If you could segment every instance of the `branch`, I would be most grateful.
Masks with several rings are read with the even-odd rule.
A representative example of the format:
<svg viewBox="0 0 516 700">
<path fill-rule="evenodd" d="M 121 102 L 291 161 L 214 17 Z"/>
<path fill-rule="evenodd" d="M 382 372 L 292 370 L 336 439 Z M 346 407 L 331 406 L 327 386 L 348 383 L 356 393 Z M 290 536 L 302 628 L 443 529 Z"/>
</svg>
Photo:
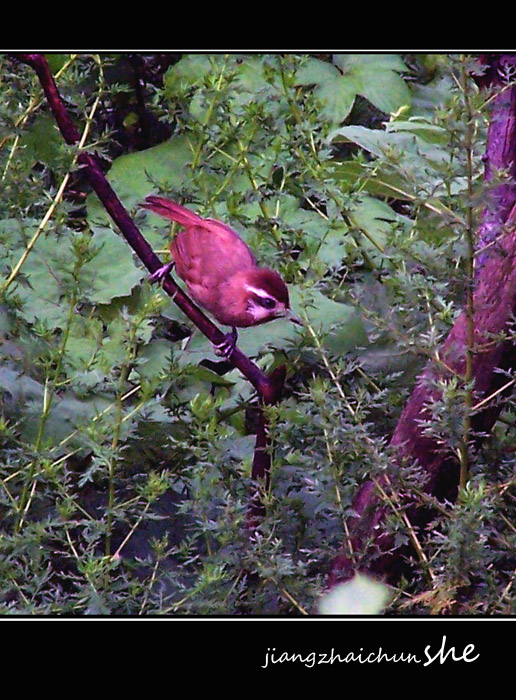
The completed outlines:
<svg viewBox="0 0 516 700">
<path fill-rule="evenodd" d="M 94 191 L 127 242 L 151 274 L 161 267 L 162 263 L 134 223 L 102 171 L 99 160 L 94 154 L 83 151 L 78 154 L 77 159 Z M 45 57 L 41 54 L 16 53 L 11 56 L 13 60 L 29 65 L 36 72 L 59 129 L 67 145 L 78 145 L 80 136 L 62 100 Z M 241 372 L 257 391 L 263 405 L 278 403 L 283 390 L 285 378 L 285 370 L 273 372 L 269 377 L 242 352 L 236 346 L 228 361 Z M 213 344 L 220 345 L 225 339 L 225 335 L 182 290 L 168 274 L 162 284 L 164 290 L 191 321 Z M 266 448 L 268 444 L 267 425 L 262 409 L 253 462 L 253 479 L 267 481 L 270 468 L 270 454 Z M 253 495 L 250 510 L 251 521 L 255 522 L 259 509 Z"/>
<path fill-rule="evenodd" d="M 429 363 L 421 375 L 392 435 L 391 446 L 397 447 L 398 459 L 416 463 L 427 472 L 427 492 L 439 498 L 455 499 L 457 493 L 459 473 L 457 458 L 434 438 L 424 434 L 423 424 L 431 418 L 429 406 L 440 398 L 437 381 L 445 378 L 443 366 L 447 366 L 454 375 L 465 377 L 468 348 L 473 348 L 471 372 L 477 409 L 471 413 L 471 427 L 477 446 L 491 430 L 502 408 L 501 402 L 491 402 L 486 398 L 506 393 L 510 383 L 502 386 L 506 379 L 500 370 L 516 369 L 516 349 L 512 340 L 500 341 L 492 340 L 507 335 L 516 307 L 516 86 L 504 82 L 504 72 L 498 69 L 489 79 L 497 91 L 493 95 L 485 158 L 485 181 L 490 182 L 498 171 L 505 170 L 510 176 L 504 183 L 491 188 L 488 194 L 489 203 L 482 215 L 482 221 L 478 231 L 477 254 L 489 243 L 489 249 L 480 261 L 477 255 L 476 283 L 473 299 L 473 344 L 468 336 L 468 310 L 462 311 L 439 353 L 441 363 Z M 363 552 L 369 540 L 383 553 L 371 567 L 378 573 L 396 572 L 402 553 L 392 549 L 392 542 L 382 529 L 382 521 L 385 514 L 378 491 L 389 486 L 388 476 L 375 482 L 369 481 L 360 486 L 353 503 L 354 516 L 349 523 L 351 544 L 354 552 Z M 342 551 L 333 561 L 329 585 L 351 577 L 355 566 Z M 516 56 L 505 56 L 506 74 L 510 75 L 516 64 Z M 411 511 L 411 523 L 424 524 L 423 511 Z"/>
</svg>

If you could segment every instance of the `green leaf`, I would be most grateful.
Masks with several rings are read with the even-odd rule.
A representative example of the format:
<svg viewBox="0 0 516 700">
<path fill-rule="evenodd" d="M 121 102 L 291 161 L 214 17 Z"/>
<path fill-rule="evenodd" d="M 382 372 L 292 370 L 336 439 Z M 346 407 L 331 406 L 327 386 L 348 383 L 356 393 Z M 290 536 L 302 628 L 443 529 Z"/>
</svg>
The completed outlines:
<svg viewBox="0 0 516 700">
<path fill-rule="evenodd" d="M 309 58 L 306 64 L 297 71 L 296 82 L 300 85 L 315 85 L 314 97 L 322 102 L 322 116 L 335 123 L 341 123 L 349 114 L 353 106 L 359 87 L 352 77 L 345 79 L 337 68 L 333 65 L 315 58 Z"/>
<path fill-rule="evenodd" d="M 395 119 L 384 129 L 369 129 L 365 127 L 350 125 L 336 130 L 328 137 L 332 141 L 338 141 L 342 139 L 353 142 L 360 146 L 365 150 L 378 157 L 387 155 L 398 162 L 400 166 L 408 171 L 417 171 L 424 167 L 425 171 L 429 171 L 429 164 L 435 163 L 440 168 L 449 161 L 450 156 L 446 148 L 440 146 L 442 133 L 437 130 L 429 130 L 427 125 L 419 124 L 410 121 L 397 123 Z M 431 132 L 433 142 L 424 138 Z"/>
<path fill-rule="evenodd" d="M 91 281 L 90 301 L 94 303 L 107 304 L 111 302 L 113 298 L 130 295 L 135 285 L 139 284 L 146 274 L 145 268 L 135 257 L 128 243 L 114 230 L 105 226 L 94 224 L 92 242 L 99 248 L 94 258 L 83 267 L 83 274 L 88 276 Z"/>
<path fill-rule="evenodd" d="M 365 150 L 376 156 L 382 156 L 385 152 L 387 148 L 395 145 L 395 141 L 384 129 L 371 129 L 358 125 L 349 125 L 337 129 L 330 133 L 328 140 L 335 143 L 342 142 L 352 142 L 358 145 Z"/>
<path fill-rule="evenodd" d="M 64 360 L 64 364 L 65 368 L 69 368 L 70 372 L 74 372 L 86 373 L 92 358 L 102 344 L 103 336 L 103 330 L 101 320 L 94 318 L 86 318 L 78 314 L 73 317 L 69 332 Z M 93 381 L 90 377 L 89 381 Z"/>
<path fill-rule="evenodd" d="M 394 54 L 339 54 L 334 57 L 335 64 L 339 66 L 345 77 L 353 79 L 357 89 L 357 93 L 362 95 L 383 112 L 390 113 L 395 112 L 405 105 L 411 105 L 411 93 L 405 82 L 398 73 L 407 69 L 400 57 Z"/>
<path fill-rule="evenodd" d="M 159 377 L 165 372 L 170 363 L 172 351 L 171 343 L 161 338 L 147 344 L 142 350 L 139 355 L 139 363 L 136 370 L 139 376 L 148 380 Z"/>
<path fill-rule="evenodd" d="M 186 137 L 178 137 L 152 148 L 123 156 L 115 160 L 108 174 L 110 183 L 128 210 L 134 209 L 136 217 L 141 211 L 141 218 L 146 217 L 153 221 L 153 226 L 145 227 L 145 236 L 152 246 L 158 249 L 167 247 L 170 240 L 169 232 L 169 223 L 156 216 L 145 213 L 138 206 L 148 194 L 157 192 L 157 180 L 164 187 L 180 190 L 187 179 L 188 166 L 191 158 L 191 150 Z M 143 280 L 147 273 L 141 262 L 136 259 L 130 247 L 120 234 L 96 196 L 92 194 L 88 199 L 88 217 L 93 233 L 92 243 L 100 249 L 94 259 L 84 267 L 91 277 L 92 293 L 91 300 L 96 303 L 108 304 L 113 298 L 129 295 L 135 286 Z"/>
<path fill-rule="evenodd" d="M 45 438 L 52 446 L 56 446 L 82 425 L 87 425 L 94 417 L 111 404 L 110 400 L 99 395 L 84 400 L 78 399 L 71 391 L 54 395 L 52 406 L 47 420 L 45 424 Z M 0 367 L 0 385 L 4 393 L 9 395 L 7 402 L 17 406 L 24 406 L 24 411 L 19 420 L 19 429 L 22 436 L 27 442 L 34 442 L 37 435 L 42 412 L 45 392 L 45 387 L 39 382 L 9 366 L 5 364 Z M 81 438 L 78 434 L 71 444 L 81 444 Z M 69 448 L 70 442 L 66 442 Z"/>
<path fill-rule="evenodd" d="M 387 132 L 412 132 L 419 138 L 429 143 L 436 143 L 444 146 L 449 143 L 449 133 L 440 125 L 434 124 L 423 118 L 419 117 L 411 117 L 408 119 L 392 119 L 386 126 Z"/>
<path fill-rule="evenodd" d="M 372 197 L 364 196 L 353 204 L 348 211 L 348 218 L 362 234 L 363 238 L 360 242 L 368 251 L 371 256 L 381 261 L 386 257 L 383 255 L 388 237 L 395 225 L 410 226 L 410 221 L 396 213 L 386 202 Z"/>
<path fill-rule="evenodd" d="M 369 68 L 374 68 L 379 71 L 391 71 L 402 72 L 407 70 L 407 66 L 402 59 L 399 54 L 387 54 L 375 53 L 373 54 L 362 53 L 358 54 L 333 54 L 333 60 L 343 71 L 350 70 L 358 70 Z"/>
<path fill-rule="evenodd" d="M 168 69 L 164 79 L 165 94 L 172 100 L 178 92 L 182 92 L 194 86 L 199 86 L 203 84 L 206 77 L 212 74 L 215 62 L 219 61 L 223 57 L 215 55 L 205 54 L 190 54 L 185 56 L 179 61 Z"/>
<path fill-rule="evenodd" d="M 323 595 L 319 601 L 318 610 L 321 615 L 379 615 L 388 605 L 392 596 L 390 588 L 386 585 L 370 577 L 357 573 L 352 580 L 339 584 Z"/>
<path fill-rule="evenodd" d="M 324 336 L 323 344 L 330 353 L 340 356 L 358 347 L 362 347 L 368 344 L 367 335 L 360 315 L 355 307 L 331 300 L 318 290 L 310 289 L 293 288 L 291 293 L 293 310 L 303 319 L 306 315 L 308 322 L 316 332 Z"/>
<path fill-rule="evenodd" d="M 113 188 L 126 207 L 137 211 L 138 206 L 148 194 L 156 193 L 158 181 L 162 187 L 170 189 L 180 189 L 189 182 L 189 176 L 188 167 L 191 161 L 191 148 L 187 136 L 179 136 L 146 150 L 128 154 L 117 158 L 113 163 L 108 173 L 108 178 Z M 109 219 L 103 207 L 94 194 L 88 198 L 88 218 L 93 223 L 106 223 Z"/>
<path fill-rule="evenodd" d="M 266 54 L 246 57 L 235 65 L 236 71 L 232 87 L 231 99 L 232 111 L 236 113 L 242 105 L 247 105 L 259 102 L 269 102 L 271 107 L 275 102 L 279 107 L 282 97 L 282 91 L 280 73 L 277 66 L 278 60 L 275 56 Z"/>
<path fill-rule="evenodd" d="M 383 112 L 390 113 L 398 111 L 402 106 L 411 104 L 411 93 L 405 82 L 399 73 L 407 68 L 399 56 L 388 54 L 339 54 L 333 57 L 333 64 L 310 57 L 304 65 L 298 70 L 296 82 L 301 85 L 314 85 L 314 96 L 322 102 L 322 114 L 334 123 L 341 123 L 349 115 L 357 95 L 361 95 Z"/>
<path fill-rule="evenodd" d="M 439 197 L 459 193 L 467 187 L 464 178 L 453 178 L 446 182 L 442 174 L 451 167 L 451 156 L 444 136 L 440 130 L 429 128 L 427 124 L 394 120 L 386 125 L 386 129 L 369 129 L 365 127 L 353 125 L 338 128 L 329 135 L 329 141 L 335 143 L 341 141 L 354 143 L 378 159 L 378 168 L 373 177 L 387 187 L 392 181 L 393 194 L 399 189 L 398 194 L 400 198 L 412 199 L 420 197 L 433 202 Z M 393 166 L 395 174 L 392 178 Z"/>
<path fill-rule="evenodd" d="M 45 54 L 45 57 L 53 74 L 57 73 L 67 61 L 71 59 L 71 54 L 60 53 L 58 54 Z"/>
<path fill-rule="evenodd" d="M 46 167 L 58 167 L 66 151 L 66 147 L 60 134 L 56 126 L 54 118 L 49 114 L 44 115 L 38 114 L 29 128 L 24 131 L 20 139 L 20 145 L 24 159 L 32 168 L 36 162 L 44 163 Z"/>
<path fill-rule="evenodd" d="M 22 303 L 21 314 L 29 323 L 42 322 L 49 328 L 63 328 L 69 315 L 69 302 L 66 298 L 66 294 L 75 284 L 73 274 L 76 258 L 73 250 L 72 239 L 75 234 L 70 229 L 63 229 L 58 233 L 41 234 L 29 255 L 28 255 L 14 284 L 16 292 Z M 0 221 L 0 238 L 4 249 L 3 266 L 13 269 L 25 252 L 28 241 L 36 231 L 36 222 L 27 218 L 23 223 L 13 220 Z"/>
<path fill-rule="evenodd" d="M 342 161 L 336 161 L 329 167 L 334 178 L 346 189 L 352 189 L 359 184 L 361 189 L 371 194 L 381 197 L 392 197 L 399 200 L 411 201 L 415 198 L 412 192 L 414 186 L 396 172 L 386 172 L 380 167 L 372 167 L 370 163 L 364 163 L 357 160 L 346 160 Z"/>
</svg>

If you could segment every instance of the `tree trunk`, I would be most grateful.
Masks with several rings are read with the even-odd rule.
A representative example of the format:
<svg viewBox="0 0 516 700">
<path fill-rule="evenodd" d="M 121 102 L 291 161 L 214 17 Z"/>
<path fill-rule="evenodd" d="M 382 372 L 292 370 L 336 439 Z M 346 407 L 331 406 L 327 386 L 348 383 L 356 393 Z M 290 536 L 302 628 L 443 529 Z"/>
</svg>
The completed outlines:
<svg viewBox="0 0 516 700">
<path fill-rule="evenodd" d="M 516 68 L 516 56 L 500 54 L 480 56 L 486 72 L 477 81 L 480 87 L 492 90 L 491 110 L 485 157 L 485 181 L 492 186 L 487 191 L 488 204 L 485 208 L 477 233 L 475 279 L 473 303 L 474 335 L 472 374 L 474 382 L 474 402 L 479 408 L 472 412 L 471 428 L 478 445 L 484 436 L 490 432 L 502 408 L 502 402 L 493 400 L 482 402 L 508 383 L 500 369 L 516 369 L 516 348 L 513 341 L 496 342 L 492 339 L 507 332 L 516 308 L 516 89 L 510 82 Z M 456 496 L 459 482 L 458 458 L 435 439 L 424 435 L 421 422 L 430 419 L 429 405 L 440 398 L 435 380 L 447 378 L 442 364 L 430 362 L 423 371 L 392 435 L 391 446 L 396 447 L 399 458 L 417 463 L 428 475 L 426 490 L 436 497 L 452 499 Z M 368 481 L 359 488 L 353 503 L 354 516 L 349 521 L 350 542 L 354 553 L 363 554 L 369 540 L 382 553 L 369 568 L 375 572 L 395 577 L 400 565 L 401 553 L 382 529 L 383 510 L 378 487 L 388 487 L 388 476 L 378 482 Z M 468 343 L 467 316 L 465 310 L 453 326 L 440 353 L 440 359 L 450 368 L 451 373 L 464 376 Z M 355 567 L 343 550 L 333 561 L 329 582 L 330 586 L 351 576 Z M 410 521 L 417 526 L 425 521 L 422 510 L 410 513 Z M 508 176 L 498 185 L 496 179 L 501 170 Z"/>
</svg>

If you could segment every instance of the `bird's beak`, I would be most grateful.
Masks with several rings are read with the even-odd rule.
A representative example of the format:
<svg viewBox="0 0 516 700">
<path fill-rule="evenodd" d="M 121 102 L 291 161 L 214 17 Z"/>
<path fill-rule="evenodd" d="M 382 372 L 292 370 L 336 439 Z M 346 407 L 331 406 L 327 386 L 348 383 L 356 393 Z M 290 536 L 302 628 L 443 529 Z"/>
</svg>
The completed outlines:
<svg viewBox="0 0 516 700">
<path fill-rule="evenodd" d="M 296 316 L 293 313 L 289 308 L 286 312 L 286 318 L 296 325 L 304 326 L 304 323 Z"/>
</svg>

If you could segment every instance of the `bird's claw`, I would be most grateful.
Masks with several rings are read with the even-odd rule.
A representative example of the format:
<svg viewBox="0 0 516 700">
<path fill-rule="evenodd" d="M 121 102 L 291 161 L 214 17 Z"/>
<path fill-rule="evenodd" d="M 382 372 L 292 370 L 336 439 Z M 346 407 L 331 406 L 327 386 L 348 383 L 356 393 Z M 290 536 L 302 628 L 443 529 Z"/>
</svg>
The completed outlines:
<svg viewBox="0 0 516 700">
<path fill-rule="evenodd" d="M 237 329 L 233 327 L 232 331 L 225 336 L 225 340 L 219 344 L 214 344 L 214 350 L 216 355 L 229 359 L 235 349 L 238 337 Z"/>
<path fill-rule="evenodd" d="M 172 261 L 163 266 L 159 268 L 149 276 L 149 282 L 153 283 L 158 282 L 162 283 L 165 277 L 171 270 L 176 263 Z"/>
</svg>

